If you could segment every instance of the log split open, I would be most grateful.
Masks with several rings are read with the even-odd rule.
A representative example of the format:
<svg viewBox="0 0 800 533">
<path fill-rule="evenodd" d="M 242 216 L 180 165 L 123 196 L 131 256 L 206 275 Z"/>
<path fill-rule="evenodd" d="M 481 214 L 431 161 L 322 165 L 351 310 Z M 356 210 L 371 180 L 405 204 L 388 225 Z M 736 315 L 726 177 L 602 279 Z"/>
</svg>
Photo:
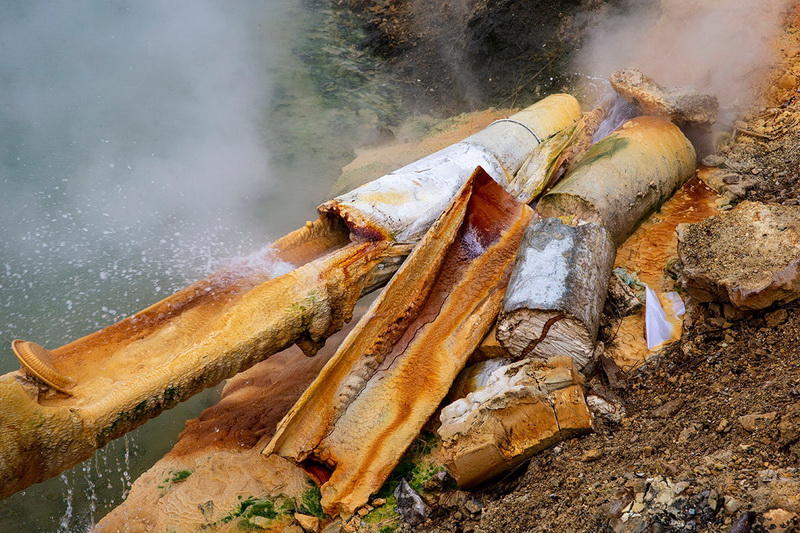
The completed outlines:
<svg viewBox="0 0 800 533">
<path fill-rule="evenodd" d="M 322 505 L 329 514 L 348 516 L 367 501 L 368 497 L 380 488 L 419 431 L 444 398 L 467 359 L 489 329 L 498 312 L 519 244 L 533 211 L 513 198 L 479 168 L 415 249 L 375 303 L 283 421 L 264 453 L 284 456 L 299 463 L 322 465 L 328 472 L 328 479 L 321 479 Z"/>
</svg>

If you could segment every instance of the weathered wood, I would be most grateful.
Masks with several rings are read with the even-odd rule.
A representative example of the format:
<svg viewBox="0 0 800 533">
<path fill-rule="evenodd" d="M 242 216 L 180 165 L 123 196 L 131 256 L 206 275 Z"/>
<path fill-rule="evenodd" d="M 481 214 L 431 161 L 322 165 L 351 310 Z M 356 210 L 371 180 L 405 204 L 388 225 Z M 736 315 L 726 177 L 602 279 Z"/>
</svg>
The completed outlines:
<svg viewBox="0 0 800 533">
<path fill-rule="evenodd" d="M 319 212 L 340 217 L 353 229 L 355 234 L 370 238 L 380 236 L 400 242 L 417 242 L 441 213 L 477 166 L 481 166 L 494 179 L 506 186 L 533 150 L 545 139 L 565 128 L 571 127 L 580 118 L 580 106 L 574 97 L 564 94 L 549 96 L 507 119 L 498 120 L 477 134 L 320 205 Z M 538 181 L 526 182 L 514 184 L 526 197 L 528 188 L 536 188 Z"/>
<path fill-rule="evenodd" d="M 589 431 L 591 427 L 591 417 L 583 393 L 582 378 L 569 357 L 557 357 L 545 361 L 528 359 L 495 369 L 485 385 L 443 408 L 440 417 L 441 425 L 438 429 L 448 470 L 462 488 L 473 487 L 515 467 L 537 453 L 564 439 Z"/>
<path fill-rule="evenodd" d="M 322 506 L 331 515 L 349 515 L 379 489 L 410 444 L 447 393 L 457 375 L 492 324 L 499 309 L 520 240 L 532 213 L 529 207 L 518 203 L 479 168 L 422 240 L 328 364 L 282 422 L 264 454 L 277 454 L 302 464 L 321 464 L 329 473 L 321 480 Z"/>
<path fill-rule="evenodd" d="M 542 197 L 537 205 L 537 212 L 544 217 L 570 217 L 576 220 L 598 223 L 604 227 L 615 244 L 619 245 L 632 233 L 640 221 L 664 202 L 694 173 L 696 155 L 693 146 L 675 125 L 665 119 L 654 117 L 638 117 L 627 122 L 618 130 L 592 146 L 584 155 L 580 162 L 549 192 Z"/>
<path fill-rule="evenodd" d="M 592 357 L 608 282 L 615 255 L 615 248 L 602 227 L 592 223 L 570 226 L 557 219 L 552 218 L 533 222 L 527 229 L 509 285 L 497 329 L 497 338 L 512 356 L 519 358 L 535 357 L 544 358 L 557 355 L 568 355 L 574 359 L 577 367 L 582 370 Z"/>
</svg>

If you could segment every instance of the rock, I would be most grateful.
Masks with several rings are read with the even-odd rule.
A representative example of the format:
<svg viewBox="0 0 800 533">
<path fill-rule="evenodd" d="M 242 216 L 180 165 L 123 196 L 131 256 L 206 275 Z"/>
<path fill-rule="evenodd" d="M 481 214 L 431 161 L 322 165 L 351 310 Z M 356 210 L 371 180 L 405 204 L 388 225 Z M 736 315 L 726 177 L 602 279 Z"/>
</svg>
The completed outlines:
<svg viewBox="0 0 800 533">
<path fill-rule="evenodd" d="M 780 446 L 787 447 L 796 443 L 800 443 L 800 402 L 797 402 L 787 407 L 786 411 L 782 415 L 778 427 L 780 435 Z"/>
<path fill-rule="evenodd" d="M 724 507 L 725 511 L 729 514 L 733 514 L 737 512 L 741 508 L 743 504 L 738 500 L 734 497 L 726 496 L 724 499 Z"/>
<path fill-rule="evenodd" d="M 394 495 L 397 501 L 396 509 L 404 521 L 413 527 L 425 521 L 430 513 L 430 509 L 417 492 L 409 485 L 405 479 L 402 479 L 400 483 L 394 491 Z"/>
<path fill-rule="evenodd" d="M 729 530 L 728 533 L 750 533 L 752 529 L 752 525 L 756 517 L 756 513 L 752 511 L 747 511 L 738 517 Z"/>
<path fill-rule="evenodd" d="M 713 124 L 716 120 L 719 109 L 719 104 L 716 98 L 710 95 L 702 94 L 690 89 L 674 88 L 666 88 L 660 85 L 637 69 L 626 69 L 614 73 L 610 78 L 611 85 L 617 93 L 626 99 L 638 105 L 643 114 L 648 114 L 666 116 L 679 125 L 698 124 Z"/>
<path fill-rule="evenodd" d="M 653 416 L 657 418 L 669 418 L 673 416 L 678 413 L 683 406 L 685 400 L 678 398 L 666 402 L 657 408 L 653 412 Z"/>
<path fill-rule="evenodd" d="M 470 498 L 470 494 L 464 491 L 454 490 L 441 494 L 439 501 L 439 506 L 449 509 L 462 509 Z"/>
<path fill-rule="evenodd" d="M 441 425 L 438 430 L 447 469 L 461 487 L 472 487 L 516 466 L 528 459 L 534 454 L 572 436 L 591 431 L 591 416 L 585 400 L 582 384 L 583 379 L 571 358 L 564 356 L 551 358 L 547 360 L 527 359 L 501 367 L 494 372 L 484 387 L 444 407 L 440 415 Z"/>
<path fill-rule="evenodd" d="M 777 416 L 777 412 L 768 412 L 770 413 L 756 414 L 750 414 L 739 417 L 739 422 L 745 430 L 753 432 L 764 428 L 772 422 Z"/>
<path fill-rule="evenodd" d="M 767 314 L 765 318 L 766 322 L 769 327 L 775 327 L 785 322 L 788 318 L 788 312 L 784 309 L 780 309 Z"/>
<path fill-rule="evenodd" d="M 475 498 L 469 498 L 465 503 L 464 507 L 469 513 L 473 514 L 477 514 L 483 509 L 483 505 L 480 501 Z"/>
<path fill-rule="evenodd" d="M 304 529 L 298 525 L 294 524 L 285 527 L 281 529 L 281 533 L 304 533 Z M 261 527 L 268 528 L 272 525 L 270 520 L 267 519 L 264 524 L 255 524 Z M 257 518 L 263 518 L 261 517 L 254 517 Z"/>
<path fill-rule="evenodd" d="M 580 461 L 587 463 L 595 461 L 599 459 L 603 456 L 603 452 L 598 449 L 594 448 L 587 451 L 580 457 Z"/>
<path fill-rule="evenodd" d="M 343 525 L 341 520 L 337 519 L 324 527 L 322 533 L 341 533 L 343 530 Z"/>
<path fill-rule="evenodd" d="M 385 504 L 386 503 L 386 499 L 384 498 L 375 498 L 372 502 L 373 507 L 379 507 Z"/>
<path fill-rule="evenodd" d="M 592 394 L 587 396 L 586 399 L 587 405 L 594 416 L 602 418 L 614 424 L 619 424 L 625 415 L 625 411 L 624 407 L 621 403 L 609 401 L 601 397 L 602 396 Z"/>
<path fill-rule="evenodd" d="M 786 73 L 779 78 L 777 82 L 778 87 L 785 90 L 793 89 L 797 84 L 797 78 L 790 73 Z"/>
<path fill-rule="evenodd" d="M 792 301 L 800 296 L 800 207 L 775 205 L 744 201 L 733 209 L 695 224 L 678 225 L 678 253 L 683 266 L 682 282 L 688 293 L 700 302 L 721 301 L 730 302 L 738 308 L 754 310 L 766 308 L 774 304 Z"/>
<path fill-rule="evenodd" d="M 311 516 L 298 513 L 295 513 L 294 517 L 296 521 L 300 524 L 304 531 L 311 533 L 315 533 L 319 531 L 320 527 L 320 519 L 314 516 Z"/>
<path fill-rule="evenodd" d="M 796 532 L 800 526 L 800 519 L 798 519 L 798 514 L 782 509 L 773 509 L 763 513 L 762 524 L 765 530 L 771 533 L 785 533 Z"/>
</svg>

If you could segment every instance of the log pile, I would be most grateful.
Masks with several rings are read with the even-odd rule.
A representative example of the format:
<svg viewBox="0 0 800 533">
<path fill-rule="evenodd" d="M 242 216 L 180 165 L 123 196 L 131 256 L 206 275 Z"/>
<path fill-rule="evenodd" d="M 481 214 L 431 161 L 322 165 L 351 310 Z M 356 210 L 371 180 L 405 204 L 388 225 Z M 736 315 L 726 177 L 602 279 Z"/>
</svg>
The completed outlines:
<svg viewBox="0 0 800 533">
<path fill-rule="evenodd" d="M 55 407 L 74 418 L 54 421 L 55 432 L 82 447 L 46 471 L 27 474 L 19 467 L 25 461 L 59 453 L 52 449 L 36 448 L 43 435 L 31 428 L 21 448 L 5 424 L 0 427 L 0 453 L 11 459 L 0 472 L 8 493 L 58 472 L 94 450 L 99 432 L 107 442 L 176 402 L 293 344 L 312 356 L 351 316 L 358 297 L 389 281 L 387 286 L 281 421 L 270 439 L 246 457 L 258 464 L 274 506 L 277 497 L 297 512 L 303 487 L 319 488 L 319 516 L 283 514 L 268 526 L 321 529 L 328 518 L 350 519 L 371 512 L 370 497 L 384 487 L 406 451 L 426 427 L 442 437 L 436 453 L 460 487 L 471 487 L 490 480 L 557 442 L 590 430 L 592 421 L 583 390 L 584 377 L 596 364 L 598 330 L 618 247 L 695 172 L 695 150 L 678 127 L 664 117 L 637 117 L 595 145 L 587 146 L 603 115 L 600 110 L 581 115 L 576 99 L 557 94 L 454 145 L 323 204 L 317 221 L 275 243 L 276 255 L 293 269 L 270 280 L 261 275 L 231 281 L 218 300 L 204 295 L 208 280 L 136 316 L 159 316 L 152 329 L 129 336 L 128 326 L 113 326 L 75 343 L 92 342 L 112 362 L 122 355 L 164 351 L 164 361 L 152 375 L 131 377 L 141 384 L 101 400 L 86 401 L 89 380 L 65 356 L 69 346 L 53 351 L 51 368 L 35 366 L 48 355 L 31 342 L 16 345 L 26 371 L 0 378 L 0 395 L 12 408 L 8 420 L 30 415 L 31 405 Z M 151 510 L 137 510 L 140 521 L 168 529 L 200 524 L 205 518 L 195 501 L 205 477 L 219 476 L 220 464 L 192 478 L 192 509 L 170 511 L 170 519 L 140 518 Z M 612 284 L 616 309 L 636 309 L 637 300 L 625 287 Z M 396 498 L 416 501 L 413 488 L 404 479 L 394 486 Z M 131 510 L 123 505 L 106 523 L 111 531 Z M 238 496 L 221 486 L 214 497 L 228 504 Z M 243 456 L 231 450 L 229 461 L 243 471 Z M 277 494 L 280 476 L 286 477 L 291 494 Z M 177 356 L 165 342 L 180 342 Z M 163 390 L 178 386 L 167 402 Z M 253 517 L 245 526 L 266 526 Z M 60 380 L 52 369 L 75 381 Z"/>
</svg>

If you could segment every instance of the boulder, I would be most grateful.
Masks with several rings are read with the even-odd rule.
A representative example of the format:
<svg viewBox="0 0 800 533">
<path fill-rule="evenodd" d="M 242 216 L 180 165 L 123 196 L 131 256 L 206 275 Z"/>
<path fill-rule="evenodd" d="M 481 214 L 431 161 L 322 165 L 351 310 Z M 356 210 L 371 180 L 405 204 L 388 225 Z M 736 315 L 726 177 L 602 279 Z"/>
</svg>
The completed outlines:
<svg viewBox="0 0 800 533">
<path fill-rule="evenodd" d="M 764 204 L 746 201 L 730 211 L 711 217 L 699 223 L 681 225 L 677 227 L 679 256 L 683 266 L 683 285 L 690 295 L 700 301 L 727 301 L 741 309 L 753 310 L 766 308 L 774 304 L 792 301 L 800 296 L 800 207 Z"/>
</svg>

